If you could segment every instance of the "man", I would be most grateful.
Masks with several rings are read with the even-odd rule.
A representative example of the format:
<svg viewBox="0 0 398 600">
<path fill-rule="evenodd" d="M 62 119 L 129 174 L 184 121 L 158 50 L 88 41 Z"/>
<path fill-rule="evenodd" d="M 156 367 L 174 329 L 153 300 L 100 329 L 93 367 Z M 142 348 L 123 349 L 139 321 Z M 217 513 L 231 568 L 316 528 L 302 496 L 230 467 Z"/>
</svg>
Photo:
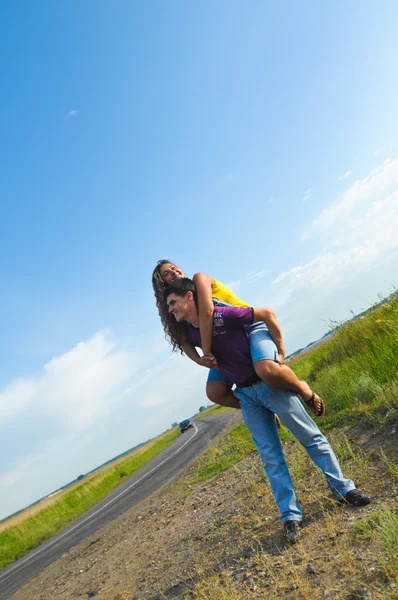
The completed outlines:
<svg viewBox="0 0 398 600">
<path fill-rule="evenodd" d="M 230 307 L 214 307 L 213 322 L 213 340 L 211 350 L 217 361 L 219 370 L 236 386 L 234 394 L 238 398 L 244 419 L 263 462 L 284 526 L 285 536 L 288 542 L 295 543 L 300 536 L 300 524 L 302 520 L 302 511 L 288 469 L 277 430 L 274 416 L 276 412 L 288 428 L 305 448 L 311 458 L 323 471 L 330 489 L 338 499 L 358 507 L 370 504 L 370 496 L 356 489 L 352 480 L 344 478 L 338 461 L 328 441 L 304 409 L 297 395 L 287 390 L 270 386 L 259 379 L 253 367 L 248 338 L 244 326 L 264 320 L 263 309 Z M 165 297 L 170 311 L 178 322 L 187 321 L 187 340 L 197 347 L 201 347 L 195 285 L 189 278 L 175 280 L 165 291 Z"/>
</svg>

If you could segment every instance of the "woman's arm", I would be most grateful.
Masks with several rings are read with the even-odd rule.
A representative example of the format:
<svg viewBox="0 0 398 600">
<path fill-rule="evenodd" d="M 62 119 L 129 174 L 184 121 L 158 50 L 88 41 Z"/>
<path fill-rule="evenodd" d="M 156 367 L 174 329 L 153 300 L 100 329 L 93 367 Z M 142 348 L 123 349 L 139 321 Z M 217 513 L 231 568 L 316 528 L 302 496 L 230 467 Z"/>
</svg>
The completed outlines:
<svg viewBox="0 0 398 600">
<path fill-rule="evenodd" d="M 217 367 L 216 360 L 211 353 L 211 349 L 213 329 L 213 317 L 214 307 L 212 297 L 212 288 L 214 281 L 212 277 L 204 273 L 196 273 L 193 278 L 196 287 L 199 316 L 199 323 L 203 352 L 206 357 L 213 359 L 212 367 Z"/>
<path fill-rule="evenodd" d="M 269 332 L 277 347 L 280 358 L 282 363 L 284 362 L 285 352 L 280 325 L 277 319 L 275 311 L 273 309 L 260 307 L 261 308 L 253 308 L 253 322 L 264 321 L 267 327 Z"/>
</svg>

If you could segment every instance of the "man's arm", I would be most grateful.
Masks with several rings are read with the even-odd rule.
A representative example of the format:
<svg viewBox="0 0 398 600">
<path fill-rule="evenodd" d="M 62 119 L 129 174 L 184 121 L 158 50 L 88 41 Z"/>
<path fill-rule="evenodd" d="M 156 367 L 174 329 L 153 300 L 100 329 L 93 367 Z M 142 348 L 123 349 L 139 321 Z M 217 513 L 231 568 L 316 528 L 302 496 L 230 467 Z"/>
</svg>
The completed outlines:
<svg viewBox="0 0 398 600">
<path fill-rule="evenodd" d="M 199 325 L 204 357 L 208 359 L 210 367 L 217 367 L 217 362 L 215 358 L 211 353 L 211 349 L 213 330 L 213 317 L 214 307 L 212 297 L 212 288 L 214 281 L 212 277 L 204 273 L 196 273 L 193 277 L 197 293 L 197 297 L 199 316 Z"/>
<path fill-rule="evenodd" d="M 282 338 L 282 334 L 281 329 L 274 310 L 270 308 L 259 307 L 261 308 L 253 308 L 253 322 L 263 321 L 266 325 L 271 336 L 275 343 L 277 347 L 279 356 L 282 363 L 284 362 L 285 352 L 284 346 Z"/>
<path fill-rule="evenodd" d="M 200 356 L 195 347 L 191 343 L 187 341 L 183 341 L 181 344 L 183 350 L 187 357 L 197 364 L 208 368 L 212 368 L 214 361 L 204 356 Z"/>
</svg>

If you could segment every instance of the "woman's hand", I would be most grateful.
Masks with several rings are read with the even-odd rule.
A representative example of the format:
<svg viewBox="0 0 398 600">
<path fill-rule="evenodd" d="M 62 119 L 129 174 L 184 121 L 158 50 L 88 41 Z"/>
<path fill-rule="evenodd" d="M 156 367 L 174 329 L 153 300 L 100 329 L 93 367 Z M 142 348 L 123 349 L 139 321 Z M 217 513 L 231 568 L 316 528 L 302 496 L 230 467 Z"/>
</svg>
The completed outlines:
<svg viewBox="0 0 398 600">
<path fill-rule="evenodd" d="M 285 353 L 285 349 L 283 345 L 282 345 L 277 348 L 277 350 L 280 364 L 282 364 L 284 363 Z"/>
<path fill-rule="evenodd" d="M 217 368 L 217 361 L 215 357 L 211 353 L 203 355 L 198 361 L 198 364 L 202 366 L 210 369 L 213 368 Z"/>
</svg>

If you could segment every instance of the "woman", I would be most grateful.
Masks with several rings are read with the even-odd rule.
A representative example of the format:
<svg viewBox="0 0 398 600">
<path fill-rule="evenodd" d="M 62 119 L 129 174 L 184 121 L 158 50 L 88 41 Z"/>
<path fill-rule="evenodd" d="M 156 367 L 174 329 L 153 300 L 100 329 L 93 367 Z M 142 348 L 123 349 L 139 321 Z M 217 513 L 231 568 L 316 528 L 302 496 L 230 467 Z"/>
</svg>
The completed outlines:
<svg viewBox="0 0 398 600">
<path fill-rule="evenodd" d="M 196 363 L 210 369 L 206 389 L 207 396 L 214 403 L 239 409 L 239 405 L 231 390 L 232 385 L 217 369 L 217 362 L 211 351 L 214 303 L 213 299 L 223 304 L 246 307 L 250 306 L 240 299 L 222 283 L 203 273 L 196 273 L 193 278 L 196 287 L 199 311 L 199 321 L 203 352 L 202 358 L 194 347 L 185 340 L 185 324 L 177 322 L 169 312 L 163 297 L 164 289 L 177 278 L 185 277 L 183 271 L 172 262 L 163 259 L 158 261 L 152 276 L 152 283 L 161 320 L 166 335 L 170 340 L 173 350 L 178 349 Z M 268 317 L 264 323 L 257 323 L 247 328 L 253 362 L 257 376 L 269 385 L 292 390 L 300 396 L 318 418 L 325 414 L 325 404 L 319 395 L 313 393 L 306 381 L 300 381 L 292 370 L 284 362 L 285 353 L 280 328 L 275 313 L 272 309 L 267 309 Z"/>
</svg>

